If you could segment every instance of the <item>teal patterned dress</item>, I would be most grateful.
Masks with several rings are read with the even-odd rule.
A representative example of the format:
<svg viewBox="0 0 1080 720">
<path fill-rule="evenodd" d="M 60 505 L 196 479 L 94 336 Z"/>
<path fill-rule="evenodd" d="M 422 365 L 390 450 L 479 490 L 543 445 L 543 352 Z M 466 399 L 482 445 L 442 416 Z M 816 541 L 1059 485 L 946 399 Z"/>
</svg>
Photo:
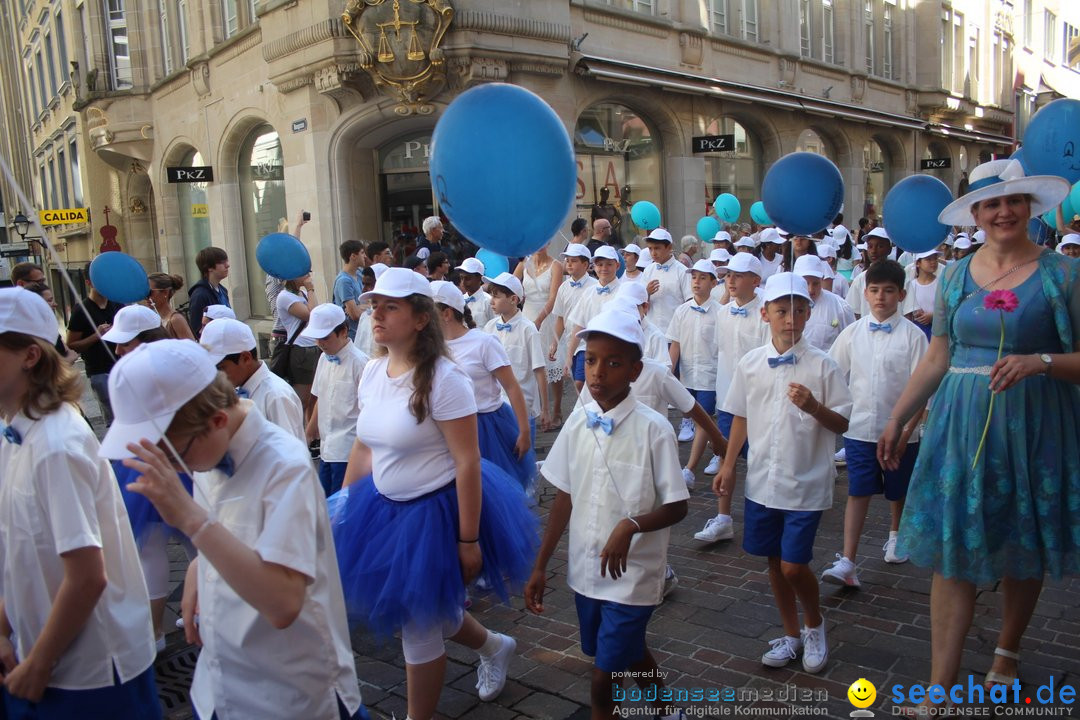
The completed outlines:
<svg viewBox="0 0 1080 720">
<path fill-rule="evenodd" d="M 970 256 L 947 269 L 940 284 L 933 333 L 949 337 L 950 367 L 933 398 L 900 527 L 899 547 L 916 565 L 928 567 L 947 577 L 983 584 L 1005 577 L 1020 579 L 1080 574 L 1080 386 L 1039 375 L 1031 376 L 997 396 L 985 445 L 974 471 L 971 466 L 983 431 L 990 399 L 989 368 L 996 362 L 1001 313 L 983 308 L 984 293 L 969 277 Z M 1033 275 L 1013 290 L 1020 302 L 1019 309 L 1005 315 L 1005 355 L 1072 352 L 1074 339 L 1080 336 L 1080 262 L 1052 252 L 1044 252 Z"/>
</svg>

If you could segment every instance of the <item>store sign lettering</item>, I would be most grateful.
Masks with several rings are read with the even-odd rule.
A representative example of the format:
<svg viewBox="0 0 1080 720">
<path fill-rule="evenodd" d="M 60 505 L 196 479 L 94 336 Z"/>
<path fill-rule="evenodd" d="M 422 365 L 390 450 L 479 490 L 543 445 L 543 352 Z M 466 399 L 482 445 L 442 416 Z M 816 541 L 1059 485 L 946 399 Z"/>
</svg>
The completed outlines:
<svg viewBox="0 0 1080 720">
<path fill-rule="evenodd" d="M 89 221 L 89 208 L 73 208 L 71 209 L 49 209 L 39 211 L 39 221 L 42 226 L 51 226 L 72 223 L 85 223 Z"/>
<path fill-rule="evenodd" d="M 214 181 L 213 170 L 211 166 L 177 166 L 173 167 L 167 167 L 167 179 L 169 183 L 204 183 Z"/>
<path fill-rule="evenodd" d="M 412 160 L 415 154 L 422 150 L 422 156 L 426 161 L 430 156 L 430 144 L 417 141 L 408 141 L 404 143 L 404 158 L 407 160 Z"/>
<path fill-rule="evenodd" d="M 583 155 L 577 159 L 578 174 L 576 200 L 594 203 L 599 198 L 599 190 L 604 187 L 611 189 L 610 196 L 612 200 L 621 198 L 621 189 L 625 183 L 622 179 L 624 164 L 621 159 L 617 160 L 595 155 Z"/>
<path fill-rule="evenodd" d="M 922 170 L 927 170 L 947 169 L 951 167 L 951 158 L 928 158 L 921 160 L 920 166 Z"/>
<path fill-rule="evenodd" d="M 604 139 L 604 149 L 606 152 L 625 153 L 629 151 L 631 143 L 630 139 L 617 140 L 606 137 Z"/>
<path fill-rule="evenodd" d="M 209 218 L 209 213 L 208 204 L 193 204 L 191 207 L 191 217 L 196 218 Z"/>
</svg>

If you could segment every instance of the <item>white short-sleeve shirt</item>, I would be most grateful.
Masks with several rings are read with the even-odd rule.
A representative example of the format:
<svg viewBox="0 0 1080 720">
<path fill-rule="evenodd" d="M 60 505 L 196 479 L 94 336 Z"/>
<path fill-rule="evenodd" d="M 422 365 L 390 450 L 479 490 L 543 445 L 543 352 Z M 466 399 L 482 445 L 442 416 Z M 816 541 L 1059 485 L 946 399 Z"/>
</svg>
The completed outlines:
<svg viewBox="0 0 1080 720">
<path fill-rule="evenodd" d="M 690 496 L 681 476 L 677 442 L 670 421 L 641 403 L 632 394 L 603 416 L 614 420 L 613 434 L 607 435 L 599 427 L 591 429 L 586 426 L 587 411 L 602 412 L 596 402 L 577 408 L 566 421 L 540 471 L 557 488 L 570 494 L 573 506 L 569 523 L 568 583 L 573 590 L 588 597 L 631 605 L 655 605 L 661 602 L 670 529 L 634 534 L 629 550 L 626 573 L 617 580 L 600 575 L 600 554 L 616 524 L 623 518 L 650 512 L 666 504 L 685 500 Z"/>
<path fill-rule="evenodd" d="M 710 298 L 703 304 L 699 304 L 693 299 L 677 308 L 667 330 L 667 336 L 670 341 L 679 343 L 679 362 L 680 376 L 683 383 L 689 389 L 703 391 L 713 391 L 716 385 L 717 353 L 716 318 L 720 305 Z"/>
<path fill-rule="evenodd" d="M 294 304 L 298 303 L 306 305 L 306 298 L 283 288 L 278 295 L 276 301 L 277 317 L 286 331 L 286 340 L 291 339 L 305 322 L 290 313 L 288 309 Z M 297 347 L 316 347 L 316 341 L 298 334 L 293 344 Z"/>
<path fill-rule="evenodd" d="M 915 277 L 907 281 L 906 288 L 907 294 L 900 310 L 905 314 L 919 310 L 924 312 L 933 313 L 936 300 L 939 277 L 935 277 L 932 282 L 923 285 Z"/>
<path fill-rule="evenodd" d="M 108 584 L 79 634 L 64 651 L 51 673 L 48 686 L 68 690 L 87 690 L 114 685 L 114 666 L 122 683 L 134 679 L 153 664 L 155 653 L 148 595 L 130 525 L 116 478 L 108 462 L 98 456 L 100 445 L 86 421 L 73 406 L 66 404 L 34 421 L 20 413 L 13 418 L 10 426 L 22 436 L 21 445 L 0 439 L 0 570 L 6 614 L 12 625 L 17 657 L 25 659 L 44 628 L 65 575 L 61 554 L 88 547 L 101 548 Z"/>
<path fill-rule="evenodd" d="M 811 344 L 826 353 L 841 331 L 854 322 L 855 318 L 849 305 L 840 297 L 822 288 L 818 297 L 813 303 L 810 315 L 804 330 L 803 337 Z"/>
<path fill-rule="evenodd" d="M 586 274 L 579 280 L 575 280 L 571 277 L 567 277 L 563 283 L 559 286 L 552 312 L 555 317 L 562 317 L 568 319 L 571 313 L 577 304 L 590 288 L 598 285 L 598 281 L 593 277 Z M 572 328 L 566 327 L 567 332 Z M 563 320 L 565 326 L 567 321 Z"/>
<path fill-rule="evenodd" d="M 448 348 L 456 364 L 464 370 L 472 382 L 478 413 L 494 412 L 504 404 L 502 389 L 494 374 L 495 370 L 512 365 L 510 359 L 500 340 L 487 333 L 473 328 L 459 338 L 447 341 Z"/>
<path fill-rule="evenodd" d="M 781 266 L 783 262 L 783 257 L 781 253 L 777 252 L 773 260 L 769 261 L 763 255 L 759 257 L 763 270 L 761 278 L 761 285 L 764 285 L 766 280 L 774 274 L 780 271 Z"/>
<path fill-rule="evenodd" d="M 542 408 L 535 371 L 546 367 L 546 359 L 543 352 L 539 330 L 523 313 L 518 312 L 505 324 L 500 316 L 496 315 L 485 327 L 485 331 L 497 339 L 503 346 L 510 361 L 511 368 L 523 392 L 530 417 L 536 417 L 541 414 Z M 512 329 L 498 329 L 498 325 L 510 325 Z"/>
<path fill-rule="evenodd" d="M 754 298 L 741 307 L 735 298 L 717 310 L 716 314 L 717 362 L 716 384 L 717 402 L 721 404 L 726 396 L 735 370 L 742 358 L 750 351 L 761 346 L 770 341 L 770 327 L 762 318 L 760 312 L 762 305 L 761 297 L 755 293 Z"/>
<path fill-rule="evenodd" d="M 745 418 L 750 448 L 747 465 L 745 497 L 772 509 L 804 511 L 826 510 L 832 506 L 833 488 L 836 473 L 834 464 L 835 436 L 815 419 L 795 406 L 788 397 L 789 383 L 798 383 L 808 388 L 819 402 L 844 417 L 850 417 L 853 401 L 841 370 L 828 355 L 810 345 L 804 337 L 788 352 L 796 355 L 796 363 L 770 367 L 766 359 L 780 355 L 771 342 L 747 353 L 738 366 L 722 408 L 725 412 Z"/>
<path fill-rule="evenodd" d="M 847 379 L 853 400 L 849 429 L 844 436 L 854 440 L 876 443 L 884 430 L 894 406 L 928 348 L 928 342 L 922 330 L 898 311 L 885 321 L 891 329 L 888 333 L 883 330 L 870 331 L 870 322 L 878 322 L 872 315 L 866 316 L 844 330 L 833 345 L 829 353 Z M 916 442 L 918 438 L 914 435 L 908 442 Z"/>
<path fill-rule="evenodd" d="M 669 342 L 665 333 L 659 328 L 646 316 L 642 319 L 641 324 L 645 340 L 644 357 L 663 364 L 667 368 L 671 368 L 671 362 L 669 350 Z"/>
<path fill-rule="evenodd" d="M 437 490 L 456 478 L 456 466 L 445 439 L 436 422 L 452 420 L 476 414 L 477 410 L 472 384 L 465 372 L 447 357 L 438 359 L 428 404 L 429 413 L 420 424 L 410 410 L 410 401 L 413 391 L 413 370 L 393 378 L 387 375 L 388 357 L 371 360 L 365 368 L 359 391 L 360 413 L 357 422 L 357 436 L 372 452 L 373 475 L 375 486 L 381 494 L 395 501 L 409 500 Z"/>
<path fill-rule="evenodd" d="M 637 379 L 631 383 L 631 396 L 666 418 L 668 406 L 672 406 L 684 415 L 690 412 L 696 403 L 696 399 L 671 372 L 669 366 L 644 357 L 642 363 L 642 370 Z M 593 401 L 587 384 L 582 387 L 580 401 L 583 406 Z"/>
<path fill-rule="evenodd" d="M 471 295 L 465 294 L 465 306 L 470 312 L 477 328 L 483 328 L 494 316 L 491 304 L 491 296 L 481 288 Z"/>
<path fill-rule="evenodd" d="M 599 314 L 605 305 L 610 302 L 617 296 L 621 282 L 617 277 L 604 287 L 598 282 L 589 288 L 584 289 L 581 297 L 569 315 L 568 320 L 571 331 L 584 329 L 592 318 Z M 584 348 L 579 344 L 578 352 Z"/>
<path fill-rule="evenodd" d="M 370 358 L 374 356 L 376 345 L 373 334 L 371 317 L 372 311 L 369 307 L 361 315 L 358 322 L 354 343 L 362 352 Z"/>
<path fill-rule="evenodd" d="M 653 261 L 642 273 L 643 281 L 646 286 L 653 280 L 659 280 L 659 291 L 649 297 L 649 307 L 648 316 L 658 327 L 665 329 L 669 326 L 676 309 L 692 297 L 689 270 L 674 257 L 662 265 Z"/>
<path fill-rule="evenodd" d="M 320 457 L 325 462 L 347 462 L 356 436 L 356 421 L 359 413 L 358 402 L 358 390 L 364 367 L 370 359 L 353 343 L 347 343 L 337 354 L 338 363 L 331 362 L 325 352 L 320 356 L 310 393 L 318 399 L 318 425 L 320 440 Z"/>
<path fill-rule="evenodd" d="M 250 410 L 229 442 L 228 453 L 236 467 L 231 477 L 217 469 L 193 474 L 195 500 L 213 514 L 221 525 L 268 563 L 279 564 L 305 576 L 308 582 L 300 615 L 288 628 L 278 630 L 232 588 L 204 556 L 198 559 L 201 650 L 191 689 L 192 704 L 200 717 L 239 718 L 338 718 L 337 696 L 353 714 L 361 703 L 335 552 L 325 501 L 305 444 L 266 420 L 261 414 Z"/>
<path fill-rule="evenodd" d="M 281 427 L 306 443 L 302 404 L 299 397 L 287 381 L 273 373 L 264 362 L 259 362 L 259 368 L 241 387 L 269 421 Z"/>
</svg>

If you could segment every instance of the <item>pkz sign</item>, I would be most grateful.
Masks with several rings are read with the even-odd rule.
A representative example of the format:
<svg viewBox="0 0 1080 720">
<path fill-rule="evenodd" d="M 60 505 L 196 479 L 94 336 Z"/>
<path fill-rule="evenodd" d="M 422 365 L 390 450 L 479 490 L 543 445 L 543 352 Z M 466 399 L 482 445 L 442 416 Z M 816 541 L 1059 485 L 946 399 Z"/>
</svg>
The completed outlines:
<svg viewBox="0 0 1080 720">
<path fill-rule="evenodd" d="M 212 166 L 178 166 L 176 167 L 167 167 L 167 179 L 169 183 L 196 183 L 211 182 L 214 180 Z"/>
<path fill-rule="evenodd" d="M 726 135 L 702 136 L 696 136 L 692 137 L 692 153 L 719 152 L 729 152 L 735 150 L 735 134 L 728 134 Z"/>
<path fill-rule="evenodd" d="M 947 158 L 930 158 L 922 159 L 920 163 L 920 169 L 925 170 L 930 170 L 947 169 L 951 167 L 951 159 L 946 157 Z"/>
</svg>

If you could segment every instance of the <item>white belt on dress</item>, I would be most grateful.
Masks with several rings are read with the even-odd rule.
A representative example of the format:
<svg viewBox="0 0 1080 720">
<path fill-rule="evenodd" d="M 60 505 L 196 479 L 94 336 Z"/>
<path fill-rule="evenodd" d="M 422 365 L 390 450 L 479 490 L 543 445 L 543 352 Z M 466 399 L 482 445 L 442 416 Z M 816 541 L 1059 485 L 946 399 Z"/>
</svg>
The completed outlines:
<svg viewBox="0 0 1080 720">
<path fill-rule="evenodd" d="M 963 367 L 949 366 L 948 372 L 959 374 L 972 374 L 989 376 L 993 366 L 985 366 Z"/>
</svg>

